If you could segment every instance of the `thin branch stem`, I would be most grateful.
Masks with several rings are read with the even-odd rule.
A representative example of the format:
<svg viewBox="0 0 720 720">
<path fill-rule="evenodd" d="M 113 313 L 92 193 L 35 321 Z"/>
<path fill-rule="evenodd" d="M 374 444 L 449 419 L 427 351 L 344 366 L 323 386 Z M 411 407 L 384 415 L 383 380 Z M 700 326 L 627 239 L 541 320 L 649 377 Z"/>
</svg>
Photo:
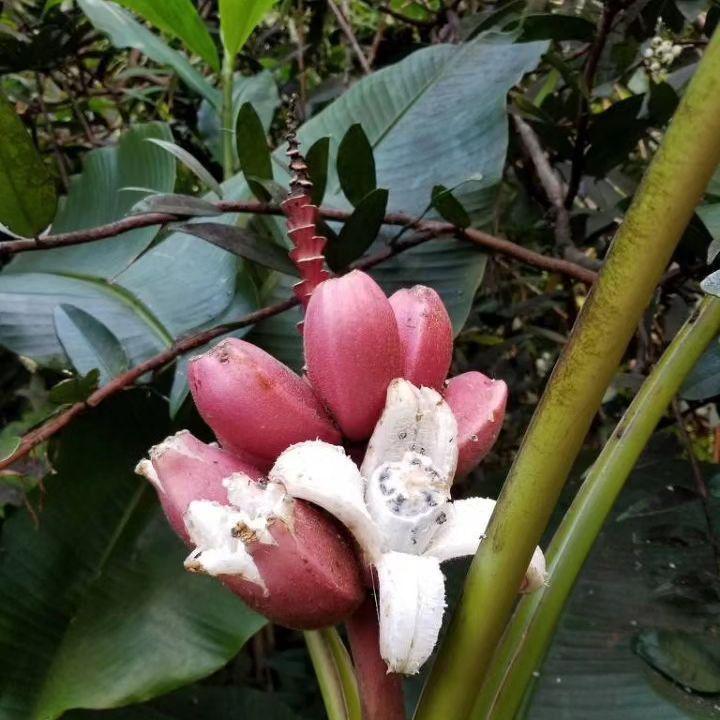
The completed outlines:
<svg viewBox="0 0 720 720">
<path fill-rule="evenodd" d="M 710 542 L 714 555 L 716 567 L 720 573 L 720 544 L 715 529 L 709 491 L 704 475 L 693 446 L 692 439 L 685 425 L 685 421 L 677 397 L 672 400 L 672 408 L 681 440 L 685 448 L 692 471 L 697 493 L 701 500 Z"/>
<path fill-rule="evenodd" d="M 392 213 L 385 216 L 384 223 L 388 225 L 405 226 L 432 237 L 451 235 L 491 252 L 507 256 L 534 267 L 569 277 L 589 285 L 597 278 L 596 273 L 570 261 L 543 255 L 505 239 L 497 237 L 473 228 L 461 229 L 447 222 L 422 220 L 400 213 Z M 89 243 L 116 236 L 133 229 L 170 223 L 184 219 L 180 216 L 166 213 L 146 213 L 131 216 L 105 225 L 83 230 L 29 239 L 12 240 L 0 243 L 0 256 Z M 219 201 L 212 204 L 223 213 L 234 212 L 264 215 L 283 215 L 282 209 L 276 205 L 252 201 Z M 350 218 L 351 212 L 322 207 L 318 210 L 323 219 L 344 222 Z"/>
<path fill-rule="evenodd" d="M 463 596 L 440 649 L 416 715 L 416 720 L 436 720 L 467 717 L 473 707 L 476 686 L 485 679 L 496 647 L 508 621 L 531 556 L 542 535 L 589 428 L 646 307 L 720 158 L 720 33 L 715 33 L 650 165 L 610 249 L 608 256 L 553 372 L 504 485 L 489 524 L 468 573 Z"/>
<path fill-rule="evenodd" d="M 292 298 L 248 314 L 234 322 L 223 324 L 179 340 L 169 347 L 115 378 L 94 392 L 84 401 L 73 404 L 69 408 L 50 419 L 24 436 L 18 448 L 12 455 L 0 462 L 0 470 L 4 469 L 28 454 L 33 449 L 66 427 L 79 415 L 92 408 L 96 407 L 104 401 L 132 384 L 146 373 L 156 371 L 186 352 L 201 346 L 224 334 L 240 329 L 281 313 L 297 305 L 297 300 Z"/>
<path fill-rule="evenodd" d="M 586 255 L 575 246 L 572 237 L 569 212 L 564 203 L 565 194 L 562 181 L 552 167 L 533 128 L 517 114 L 513 112 L 512 117 L 522 144 L 531 160 L 535 169 L 538 179 L 554 212 L 554 232 L 557 247 L 565 258 L 590 269 L 596 270 L 601 266 L 601 262 Z"/>
<path fill-rule="evenodd" d="M 334 14 L 341 29 L 346 36 L 354 52 L 365 75 L 371 74 L 372 70 L 368 61 L 360 45 L 348 20 L 341 9 L 334 0 L 327 0 L 328 5 Z"/>
<path fill-rule="evenodd" d="M 566 196 L 564 202 L 566 208 L 570 208 L 578 192 L 585 165 L 585 149 L 587 144 L 590 115 L 590 101 L 593 89 L 598 65 L 612 27 L 613 21 L 621 8 L 616 0 L 607 0 L 603 6 L 596 33 L 587 58 L 583 75 L 583 86 L 579 101 L 576 125 L 576 137 L 571 160 L 571 172 Z"/>
<path fill-rule="evenodd" d="M 527 687 L 545 655 L 561 612 L 588 555 L 617 498 L 658 423 L 687 375 L 720 328 L 720 300 L 707 296 L 674 338 L 638 392 L 589 472 L 554 536 L 547 552 L 549 583 L 536 593 L 522 598 L 493 659 L 493 664 L 476 703 L 471 720 L 501 719 L 514 717 Z"/>
<path fill-rule="evenodd" d="M 131 385 L 146 373 L 159 370 L 183 354 L 202 346 L 223 335 L 254 324 L 282 313 L 298 305 L 298 298 L 290 298 L 250 313 L 233 322 L 225 323 L 178 340 L 169 347 L 115 378 L 91 394 L 85 401 L 76 403 L 48 420 L 25 435 L 16 451 L 0 462 L 0 471 L 10 466 L 69 425 L 80 414 L 99 405 L 105 400 Z M 352 265 L 353 269 L 367 270 L 430 239 L 430 236 L 419 235 L 382 250 L 378 253 L 359 260 Z"/>
<path fill-rule="evenodd" d="M 69 189 L 70 183 L 64 157 L 59 145 L 53 124 L 51 118 L 44 100 L 44 89 L 41 74 L 36 72 L 35 77 L 38 96 L 38 102 L 46 127 L 49 143 L 56 161 L 61 182 L 66 193 Z"/>
</svg>

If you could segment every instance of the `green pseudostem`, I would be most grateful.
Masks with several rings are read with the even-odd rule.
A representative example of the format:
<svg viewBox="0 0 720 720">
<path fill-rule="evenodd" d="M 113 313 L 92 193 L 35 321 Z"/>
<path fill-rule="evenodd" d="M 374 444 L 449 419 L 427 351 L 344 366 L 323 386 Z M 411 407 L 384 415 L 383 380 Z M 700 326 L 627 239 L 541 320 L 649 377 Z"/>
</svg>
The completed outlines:
<svg viewBox="0 0 720 720">
<path fill-rule="evenodd" d="M 486 534 L 472 563 L 461 600 L 439 652 L 415 716 L 416 720 L 463 720 L 469 716 L 515 602 L 517 592 L 534 549 L 540 539 L 603 396 L 652 295 L 720 157 L 720 32 L 711 40 L 612 245 L 598 279 L 582 311 L 550 379 L 502 491 Z"/>
<path fill-rule="evenodd" d="M 562 610 L 585 561 L 613 505 L 655 428 L 686 377 L 708 345 L 720 330 L 720 300 L 707 295 L 674 338 L 630 405 L 592 467 L 553 537 L 547 552 L 549 582 L 546 587 L 521 599 L 497 651 L 472 715 L 473 720 L 514 718 L 533 675 L 544 658 Z"/>
</svg>

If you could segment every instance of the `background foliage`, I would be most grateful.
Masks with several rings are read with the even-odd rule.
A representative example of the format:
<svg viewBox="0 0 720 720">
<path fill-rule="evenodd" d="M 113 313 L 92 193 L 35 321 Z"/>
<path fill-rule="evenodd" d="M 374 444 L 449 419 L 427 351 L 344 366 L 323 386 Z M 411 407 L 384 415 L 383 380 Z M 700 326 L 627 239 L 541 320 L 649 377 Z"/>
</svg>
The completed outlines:
<svg viewBox="0 0 720 720">
<path fill-rule="evenodd" d="M 0 418 L 0 456 L 11 455 L 21 434 L 191 332 L 226 322 L 288 295 L 294 278 L 283 272 L 284 224 L 274 217 L 219 212 L 208 201 L 277 198 L 288 182 L 284 145 L 290 93 L 298 94 L 299 134 L 323 205 L 352 212 L 350 222 L 329 224 L 330 260 L 337 269 L 397 241 L 401 228 L 381 222 L 389 211 L 474 226 L 537 252 L 596 270 L 720 15 L 716 0 L 667 0 L 543 2 L 285 0 L 281 3 L 129 0 L 14 0 L 0 12 L 0 217 L 6 238 L 88 229 L 142 210 L 171 210 L 187 224 L 138 228 L 100 242 L 3 257 L 0 275 Z M 35 718 L 167 718 L 212 717 L 316 718 L 323 712 L 300 635 L 269 626 L 219 587 L 181 572 L 182 547 L 165 526 L 151 491 L 131 474 L 146 447 L 183 425 L 206 436 L 187 398 L 184 357 L 104 405 L 0 475 L 0 720 Z M 677 414 L 668 416 L 659 441 L 638 467 L 573 595 L 548 658 L 524 706 L 525 717 L 720 717 L 720 647 L 717 643 L 719 446 L 715 400 L 720 396 L 720 347 L 715 342 L 687 381 Z M 457 335 L 455 370 L 475 368 L 508 381 L 513 395 L 504 434 L 491 459 L 456 492 L 494 494 L 588 289 L 583 284 L 445 236 L 399 255 L 372 271 L 388 291 L 419 282 L 437 288 L 450 309 Z M 584 470 L 657 356 L 687 315 L 720 249 L 720 175 L 716 175 L 638 332 L 590 437 Z M 251 338 L 287 363 L 301 365 L 295 310 L 252 327 Z M 551 194 L 514 116 L 527 124 L 562 180 L 561 203 Z M 227 146 L 227 119 L 237 134 Z M 420 680 L 407 684 L 410 703 Z M 459 586 L 463 565 L 450 569 Z"/>
</svg>

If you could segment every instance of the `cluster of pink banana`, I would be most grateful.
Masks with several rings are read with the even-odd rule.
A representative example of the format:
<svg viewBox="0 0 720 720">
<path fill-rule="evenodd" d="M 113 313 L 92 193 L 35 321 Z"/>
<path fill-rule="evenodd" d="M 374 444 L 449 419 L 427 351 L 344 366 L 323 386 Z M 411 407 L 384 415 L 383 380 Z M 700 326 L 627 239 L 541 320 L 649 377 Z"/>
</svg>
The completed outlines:
<svg viewBox="0 0 720 720">
<path fill-rule="evenodd" d="M 357 271 L 321 282 L 310 296 L 303 328 L 307 376 L 302 378 L 256 346 L 229 338 L 190 362 L 189 383 L 198 410 L 220 443 L 208 446 L 184 431 L 153 448 L 137 469 L 154 483 L 172 528 L 193 548 L 186 561 L 187 569 L 214 575 L 254 608 L 280 624 L 305 630 L 335 624 L 353 614 L 374 582 L 379 590 L 380 652 L 391 671 L 415 673 L 435 646 L 445 604 L 444 580 L 439 562 L 475 552 L 495 502 L 479 498 L 451 502 L 450 489 L 454 477 L 470 472 L 490 450 L 502 426 L 507 396 L 506 384 L 472 371 L 446 381 L 452 354 L 452 327 L 445 307 L 435 290 L 419 286 L 387 296 L 367 274 Z M 529 568 L 522 590 L 538 588 L 545 579 L 544 558 L 538 550 Z"/>
</svg>

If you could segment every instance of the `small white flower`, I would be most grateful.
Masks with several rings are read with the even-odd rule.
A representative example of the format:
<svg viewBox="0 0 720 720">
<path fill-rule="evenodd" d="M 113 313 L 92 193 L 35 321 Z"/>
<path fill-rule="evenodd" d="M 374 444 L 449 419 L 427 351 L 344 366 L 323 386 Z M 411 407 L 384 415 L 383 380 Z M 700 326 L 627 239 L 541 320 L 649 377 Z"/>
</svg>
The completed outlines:
<svg viewBox="0 0 720 720">
<path fill-rule="evenodd" d="M 335 516 L 353 533 L 368 562 L 376 568 L 379 590 L 380 651 L 390 671 L 409 674 L 416 673 L 435 648 L 445 607 L 445 580 L 439 566 L 442 561 L 475 553 L 496 503 L 491 499 L 475 498 L 452 502 L 449 495 L 458 457 L 457 422 L 447 403 L 433 389 L 416 387 L 406 380 L 395 379 L 388 388 L 386 406 L 370 440 L 360 471 L 342 448 L 318 440 L 295 444 L 282 453 L 268 475 L 271 482 L 283 485 L 290 496 L 317 504 Z M 537 549 L 521 590 L 532 591 L 545 582 L 545 560 Z"/>
</svg>

